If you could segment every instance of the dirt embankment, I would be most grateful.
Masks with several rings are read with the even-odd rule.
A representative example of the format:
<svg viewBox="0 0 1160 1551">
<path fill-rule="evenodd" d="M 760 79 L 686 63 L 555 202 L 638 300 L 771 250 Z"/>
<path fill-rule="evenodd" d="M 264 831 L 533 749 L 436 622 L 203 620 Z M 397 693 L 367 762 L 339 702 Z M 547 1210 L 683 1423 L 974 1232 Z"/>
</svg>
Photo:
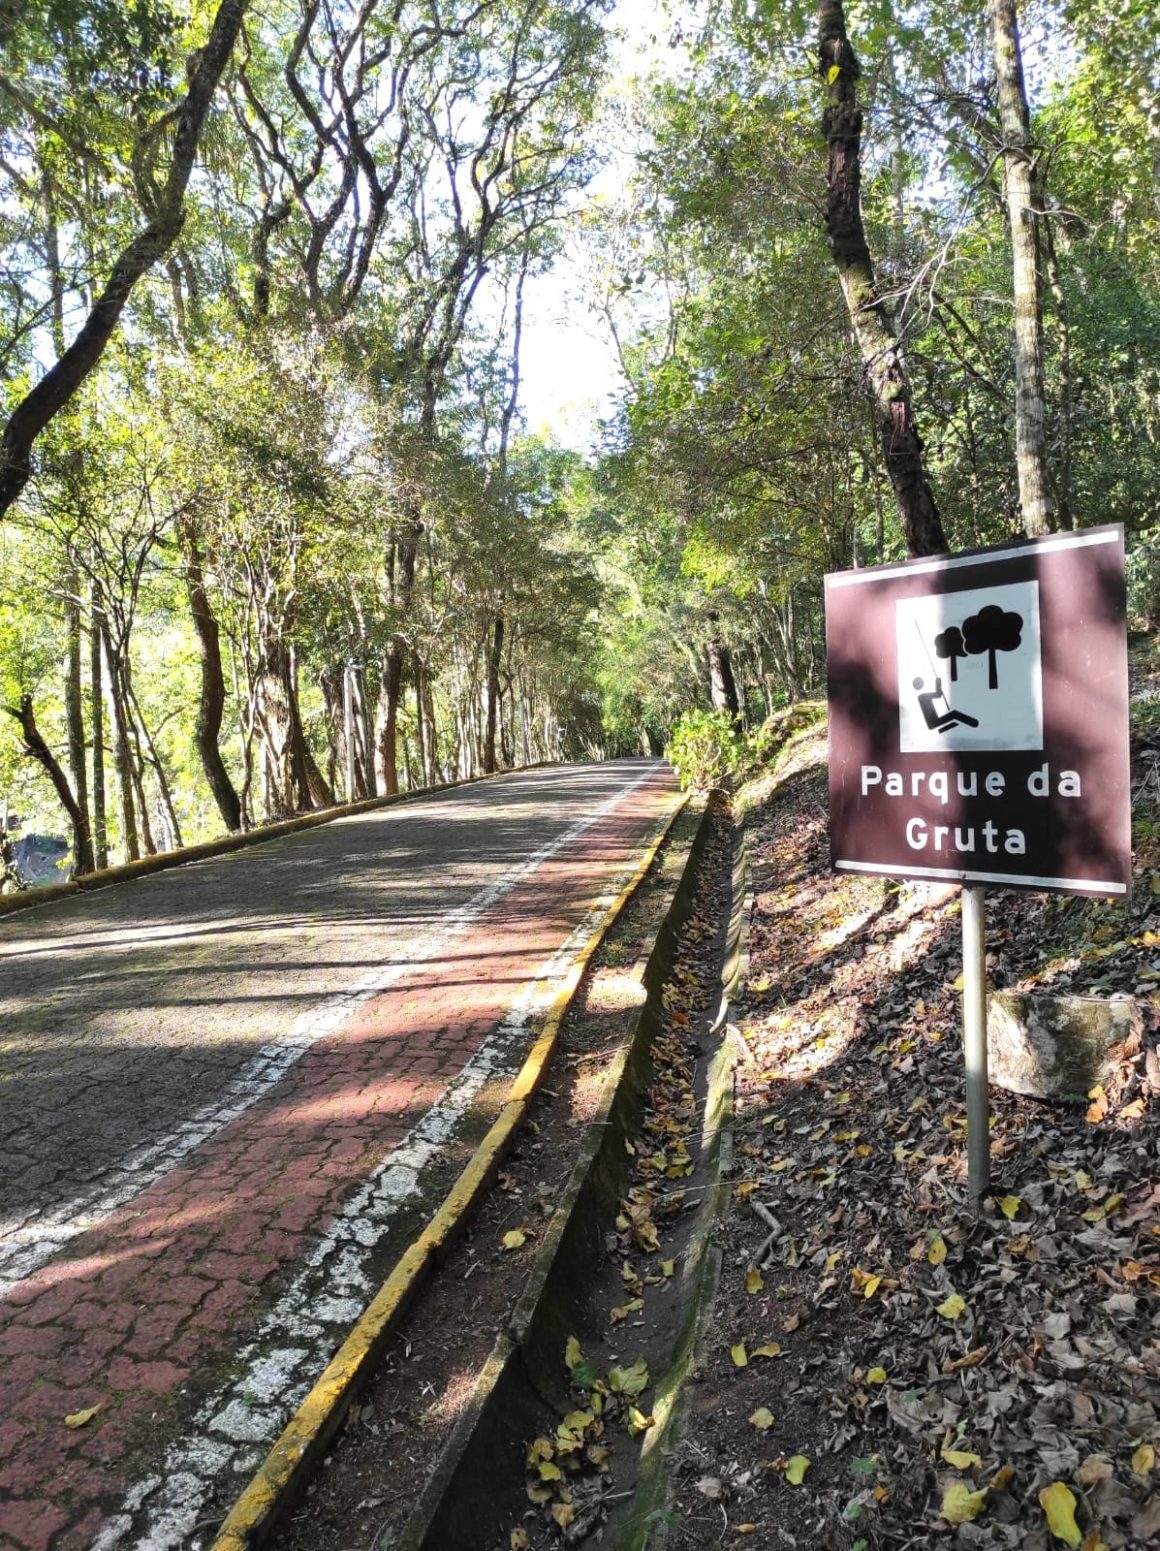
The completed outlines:
<svg viewBox="0 0 1160 1551">
<path fill-rule="evenodd" d="M 1127 1049 L 1116 1088 L 1072 1109 L 993 1092 L 993 1193 L 978 1221 L 966 1212 L 964 1101 L 956 981 L 961 967 L 957 889 L 829 873 L 823 733 L 808 733 L 789 745 L 776 772 L 743 792 L 756 866 L 750 969 L 737 1019 L 747 1054 L 738 1067 L 736 1170 L 723 1235 L 725 1272 L 708 1322 L 681 1455 L 670 1547 L 803 1546 L 861 1550 L 941 1545 L 1118 1551 L 1160 1544 L 1160 1186 L 1160 1113 L 1144 1049 Z M 1145 696 L 1134 742 L 1137 866 L 1131 902 L 1114 906 L 994 890 L 988 915 L 988 968 L 995 982 L 1141 997 L 1154 1041 L 1160 970 L 1157 899 L 1160 888 L 1160 739 Z"/>
</svg>

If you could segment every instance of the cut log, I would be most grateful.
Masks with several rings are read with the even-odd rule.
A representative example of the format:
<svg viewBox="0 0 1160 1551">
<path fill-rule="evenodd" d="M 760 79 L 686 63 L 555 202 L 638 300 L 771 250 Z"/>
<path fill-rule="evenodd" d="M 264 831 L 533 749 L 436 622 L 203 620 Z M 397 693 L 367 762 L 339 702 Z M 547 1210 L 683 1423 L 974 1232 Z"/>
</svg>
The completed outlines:
<svg viewBox="0 0 1160 1551">
<path fill-rule="evenodd" d="M 1133 999 L 1051 995 L 997 990 L 988 997 L 988 1040 L 990 1082 L 1013 1092 L 1049 1100 L 1083 1100 L 1095 1086 L 1109 1080 L 1119 1062 L 1109 1054 L 1141 1029 L 1141 1011 Z"/>
</svg>

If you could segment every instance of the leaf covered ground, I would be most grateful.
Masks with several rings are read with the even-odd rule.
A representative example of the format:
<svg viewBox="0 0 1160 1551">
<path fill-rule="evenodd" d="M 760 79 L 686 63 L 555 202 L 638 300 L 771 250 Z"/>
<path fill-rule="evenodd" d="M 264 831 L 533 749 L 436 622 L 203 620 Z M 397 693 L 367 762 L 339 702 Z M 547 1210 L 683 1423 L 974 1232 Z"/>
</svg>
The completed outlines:
<svg viewBox="0 0 1160 1551">
<path fill-rule="evenodd" d="M 1160 936 L 1156 935 L 1160 741 L 1146 684 L 1133 743 L 1138 860 L 1131 902 L 1120 906 L 994 891 L 988 911 L 989 970 L 997 982 L 1140 997 L 1144 1032 L 1123 1048 L 1116 1083 L 1085 1106 L 1051 1106 L 993 1090 L 992 1193 L 977 1219 L 966 1208 L 964 1107 L 956 981 L 961 967 L 957 890 L 829 873 L 823 733 L 806 733 L 788 746 L 775 773 L 743 794 L 756 864 L 750 972 L 737 1013 L 738 1104 L 730 1207 L 723 1228 L 724 1265 L 679 1457 L 672 1546 L 916 1547 L 934 1545 L 1118 1551 L 1160 1544 L 1160 1328 L 1160 1203 L 1155 1038 Z"/>
</svg>

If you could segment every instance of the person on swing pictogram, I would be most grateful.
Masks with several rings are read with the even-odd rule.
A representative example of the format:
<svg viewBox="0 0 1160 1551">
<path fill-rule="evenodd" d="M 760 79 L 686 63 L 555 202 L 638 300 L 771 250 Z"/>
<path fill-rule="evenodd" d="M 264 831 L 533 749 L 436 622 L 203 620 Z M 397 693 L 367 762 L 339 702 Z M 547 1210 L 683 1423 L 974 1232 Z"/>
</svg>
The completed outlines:
<svg viewBox="0 0 1160 1551">
<path fill-rule="evenodd" d="M 934 690 L 918 694 L 917 699 L 928 728 L 942 733 L 959 724 L 971 727 L 979 727 L 979 720 L 965 713 L 952 709 L 942 687 L 941 678 L 936 676 Z M 920 676 L 913 680 L 913 686 L 916 691 L 922 691 L 925 682 Z M 948 708 L 941 714 L 936 708 L 936 702 L 942 699 Z"/>
</svg>

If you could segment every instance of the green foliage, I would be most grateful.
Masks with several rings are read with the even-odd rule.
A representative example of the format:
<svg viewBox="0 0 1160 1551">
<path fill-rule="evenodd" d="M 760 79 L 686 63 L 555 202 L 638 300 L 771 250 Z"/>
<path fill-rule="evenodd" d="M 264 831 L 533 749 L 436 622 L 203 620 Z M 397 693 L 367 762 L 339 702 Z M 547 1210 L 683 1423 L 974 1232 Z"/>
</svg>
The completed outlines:
<svg viewBox="0 0 1160 1551">
<path fill-rule="evenodd" d="M 743 755 L 743 741 L 731 717 L 723 711 L 692 710 L 684 713 L 674 725 L 666 756 L 677 772 L 682 789 L 706 790 L 728 784 L 739 766 Z"/>
</svg>

